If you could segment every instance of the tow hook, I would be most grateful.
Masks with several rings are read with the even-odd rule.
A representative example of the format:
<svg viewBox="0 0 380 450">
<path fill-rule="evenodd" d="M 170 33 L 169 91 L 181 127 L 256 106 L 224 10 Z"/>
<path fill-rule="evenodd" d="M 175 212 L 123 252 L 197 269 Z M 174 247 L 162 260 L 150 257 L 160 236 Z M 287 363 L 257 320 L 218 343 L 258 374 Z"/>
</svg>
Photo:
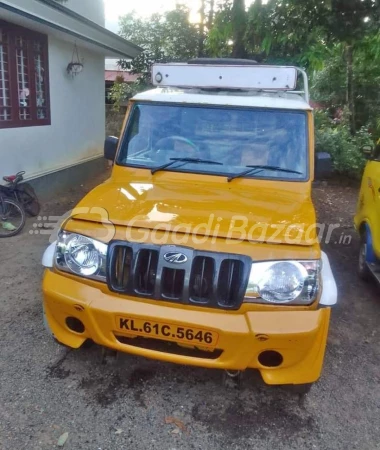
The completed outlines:
<svg viewBox="0 0 380 450">
<path fill-rule="evenodd" d="M 242 371 L 234 370 L 225 370 L 224 375 L 224 383 L 225 387 L 230 388 L 240 388 L 242 383 L 242 377 L 243 373 Z"/>
</svg>

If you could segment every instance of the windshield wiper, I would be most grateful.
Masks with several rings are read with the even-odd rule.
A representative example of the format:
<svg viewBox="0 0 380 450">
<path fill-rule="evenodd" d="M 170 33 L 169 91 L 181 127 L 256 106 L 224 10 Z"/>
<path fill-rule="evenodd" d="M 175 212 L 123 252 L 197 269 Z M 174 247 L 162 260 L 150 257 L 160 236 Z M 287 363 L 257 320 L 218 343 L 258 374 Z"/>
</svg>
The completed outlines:
<svg viewBox="0 0 380 450">
<path fill-rule="evenodd" d="M 276 171 L 288 173 L 292 173 L 302 175 L 302 173 L 301 172 L 283 168 L 275 166 L 265 165 L 249 165 L 245 166 L 249 169 L 234 175 L 228 178 L 228 182 L 229 182 L 237 178 L 240 178 L 253 173 L 257 171 L 256 173 L 266 170 Z"/>
<path fill-rule="evenodd" d="M 176 163 L 176 162 L 191 163 L 200 163 L 218 165 L 223 165 L 222 163 L 214 161 L 209 160 L 205 160 L 197 158 L 170 158 L 171 161 L 167 163 L 152 169 L 151 168 L 151 173 L 154 174 L 159 171 L 169 167 Z"/>
</svg>

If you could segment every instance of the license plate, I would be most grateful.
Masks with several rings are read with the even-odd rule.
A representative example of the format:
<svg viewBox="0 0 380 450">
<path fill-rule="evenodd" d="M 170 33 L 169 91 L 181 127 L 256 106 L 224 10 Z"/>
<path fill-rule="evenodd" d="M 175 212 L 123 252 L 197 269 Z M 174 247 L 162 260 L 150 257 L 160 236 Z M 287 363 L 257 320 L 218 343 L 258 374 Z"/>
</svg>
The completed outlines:
<svg viewBox="0 0 380 450">
<path fill-rule="evenodd" d="M 182 342 L 196 346 L 202 346 L 215 347 L 218 340 L 218 333 L 202 329 L 190 327 L 185 327 L 172 324 L 153 321 L 149 321 L 139 318 L 116 317 L 117 327 L 121 332 L 130 334 L 177 342 Z"/>
</svg>

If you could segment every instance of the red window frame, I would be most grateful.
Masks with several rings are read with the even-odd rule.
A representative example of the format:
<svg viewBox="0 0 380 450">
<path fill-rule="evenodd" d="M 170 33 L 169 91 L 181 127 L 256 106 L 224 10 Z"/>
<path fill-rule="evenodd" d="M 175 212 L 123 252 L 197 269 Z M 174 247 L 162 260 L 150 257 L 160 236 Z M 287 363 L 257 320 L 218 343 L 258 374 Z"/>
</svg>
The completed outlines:
<svg viewBox="0 0 380 450">
<path fill-rule="evenodd" d="M 49 73 L 48 46 L 48 36 L 5 21 L 0 20 L 0 30 L 6 35 L 7 39 L 5 44 L 7 52 L 8 80 L 9 97 L 7 100 L 10 105 L 5 107 L 2 103 L 0 97 L 0 129 L 5 128 L 10 128 L 51 125 L 50 98 Z M 19 87 L 20 74 L 18 68 L 18 40 L 21 36 L 22 38 L 26 56 L 22 58 L 26 68 L 25 73 L 28 73 L 28 85 L 29 95 L 27 107 L 21 105 Z M 43 76 L 43 86 L 40 82 L 40 88 L 43 95 L 43 106 L 37 104 L 37 65 L 35 56 L 40 56 L 40 74 L 42 66 Z M 5 114 L 5 109 L 10 116 L 10 120 L 4 120 Z M 36 50 L 35 44 L 37 41 L 40 45 L 40 50 Z"/>
</svg>

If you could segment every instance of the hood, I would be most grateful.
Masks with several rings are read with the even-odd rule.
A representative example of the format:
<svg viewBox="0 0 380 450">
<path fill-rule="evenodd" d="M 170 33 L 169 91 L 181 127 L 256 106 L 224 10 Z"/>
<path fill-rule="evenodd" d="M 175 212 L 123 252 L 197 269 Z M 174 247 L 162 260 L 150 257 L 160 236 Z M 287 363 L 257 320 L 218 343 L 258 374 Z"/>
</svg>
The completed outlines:
<svg viewBox="0 0 380 450">
<path fill-rule="evenodd" d="M 315 212 L 310 197 L 310 186 L 306 183 L 292 183 L 268 181 L 258 181 L 257 186 L 253 184 L 239 184 L 240 180 L 229 183 L 225 181 L 196 183 L 182 180 L 151 180 L 142 182 L 110 179 L 90 192 L 78 205 L 72 213 L 72 218 L 94 222 L 106 221 L 118 226 L 132 227 L 181 233 L 190 233 L 195 236 L 200 235 L 208 235 L 212 238 L 220 238 L 300 245 L 312 245 L 316 240 Z"/>
</svg>

